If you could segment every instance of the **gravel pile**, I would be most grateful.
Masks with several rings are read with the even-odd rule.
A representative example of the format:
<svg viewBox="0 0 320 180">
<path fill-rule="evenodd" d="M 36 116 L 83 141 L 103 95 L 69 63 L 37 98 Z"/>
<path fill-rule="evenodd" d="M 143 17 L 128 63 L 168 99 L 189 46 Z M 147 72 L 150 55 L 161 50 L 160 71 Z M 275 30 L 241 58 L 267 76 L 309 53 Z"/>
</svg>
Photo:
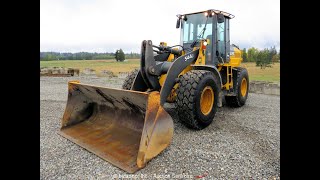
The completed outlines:
<svg viewBox="0 0 320 180">
<path fill-rule="evenodd" d="M 78 79 L 83 83 L 104 86 L 120 88 L 124 79 L 111 78 L 111 79 L 90 76 L 82 76 L 78 77 L 40 77 L 40 102 L 41 106 L 40 113 L 40 171 L 41 179 L 98 179 L 121 178 L 142 178 L 152 179 L 156 178 L 181 179 L 194 178 L 197 176 L 206 176 L 206 179 L 238 179 L 242 178 L 265 179 L 280 179 L 280 96 L 256 94 L 251 93 L 245 106 L 241 108 L 235 108 L 223 107 L 219 109 L 213 123 L 205 129 L 200 131 L 191 130 L 182 125 L 178 120 L 172 104 L 166 105 L 166 108 L 172 116 L 174 121 L 174 136 L 171 144 L 165 151 L 149 162 L 145 168 L 132 175 L 123 171 L 57 134 L 60 127 L 60 122 L 66 105 L 67 95 L 67 81 Z"/>
</svg>

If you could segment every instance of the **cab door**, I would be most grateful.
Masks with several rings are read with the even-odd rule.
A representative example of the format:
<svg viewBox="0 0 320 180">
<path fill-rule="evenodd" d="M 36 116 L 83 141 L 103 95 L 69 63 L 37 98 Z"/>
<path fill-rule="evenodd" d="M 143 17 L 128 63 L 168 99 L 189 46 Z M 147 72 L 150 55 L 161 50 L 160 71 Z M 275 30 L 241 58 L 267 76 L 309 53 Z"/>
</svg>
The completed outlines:
<svg viewBox="0 0 320 180">
<path fill-rule="evenodd" d="M 217 45 L 216 54 L 217 62 L 220 63 L 228 63 L 230 59 L 230 48 L 229 29 L 229 19 L 224 17 L 222 14 L 219 14 L 215 17 L 217 17 L 216 26 L 216 47 Z"/>
</svg>

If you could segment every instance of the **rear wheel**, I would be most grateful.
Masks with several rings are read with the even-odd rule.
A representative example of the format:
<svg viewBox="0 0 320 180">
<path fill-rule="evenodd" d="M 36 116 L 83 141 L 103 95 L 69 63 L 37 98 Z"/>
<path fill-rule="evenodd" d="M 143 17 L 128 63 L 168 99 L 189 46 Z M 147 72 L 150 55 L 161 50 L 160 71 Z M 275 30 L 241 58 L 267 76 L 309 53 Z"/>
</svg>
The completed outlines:
<svg viewBox="0 0 320 180">
<path fill-rule="evenodd" d="M 136 70 L 131 71 L 127 76 L 124 81 L 123 86 L 122 84 L 122 89 L 129 90 L 131 90 L 132 85 L 136 77 L 139 72 L 139 69 L 134 69 Z"/>
<path fill-rule="evenodd" d="M 179 118 L 180 121 L 190 128 L 199 130 L 204 128 L 211 124 L 218 108 L 217 104 L 218 100 L 218 95 L 220 91 L 220 87 L 216 78 L 212 72 L 203 70 L 192 70 L 180 77 L 179 85 L 177 91 L 176 105 Z"/>
<path fill-rule="evenodd" d="M 228 106 L 235 107 L 239 107 L 243 106 L 246 102 L 248 96 L 249 86 L 249 79 L 247 70 L 244 68 L 239 68 L 237 73 L 237 78 L 234 84 L 235 88 L 236 95 L 234 96 L 225 96 L 225 99 Z"/>
</svg>

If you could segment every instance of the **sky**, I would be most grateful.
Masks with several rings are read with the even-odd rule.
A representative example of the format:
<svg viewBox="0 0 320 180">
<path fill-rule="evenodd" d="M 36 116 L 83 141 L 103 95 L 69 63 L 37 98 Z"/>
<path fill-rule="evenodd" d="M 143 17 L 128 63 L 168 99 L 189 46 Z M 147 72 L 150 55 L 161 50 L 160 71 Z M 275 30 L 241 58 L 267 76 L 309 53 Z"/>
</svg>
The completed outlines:
<svg viewBox="0 0 320 180">
<path fill-rule="evenodd" d="M 278 50 L 280 47 L 280 0 L 203 0 L 199 1 L 195 0 L 138 0 L 134 1 L 128 0 L 40 0 L 40 51 L 71 52 L 114 52 L 121 47 L 125 53 L 134 52 L 140 53 L 140 48 L 142 40 L 152 40 L 153 44 L 158 44 L 161 42 L 167 42 L 169 46 L 179 44 L 180 40 L 180 30 L 175 28 L 177 17 L 175 15 L 213 9 L 221 10 L 235 15 L 235 18 L 230 20 L 230 39 L 232 44 L 236 44 L 242 48 L 256 47 L 260 49 L 266 48 L 275 45 Z"/>
</svg>

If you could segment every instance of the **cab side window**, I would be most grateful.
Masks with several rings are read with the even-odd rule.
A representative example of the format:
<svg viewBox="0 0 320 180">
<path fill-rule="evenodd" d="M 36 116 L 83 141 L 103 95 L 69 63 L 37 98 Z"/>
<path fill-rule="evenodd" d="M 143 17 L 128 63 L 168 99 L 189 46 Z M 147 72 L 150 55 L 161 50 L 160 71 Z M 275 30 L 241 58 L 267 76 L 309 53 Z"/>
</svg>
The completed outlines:
<svg viewBox="0 0 320 180">
<path fill-rule="evenodd" d="M 225 44 L 225 22 L 220 22 L 222 23 L 217 23 L 217 42 L 218 40 L 217 47 L 217 56 L 219 56 L 223 58 L 224 59 L 226 59 Z"/>
</svg>

